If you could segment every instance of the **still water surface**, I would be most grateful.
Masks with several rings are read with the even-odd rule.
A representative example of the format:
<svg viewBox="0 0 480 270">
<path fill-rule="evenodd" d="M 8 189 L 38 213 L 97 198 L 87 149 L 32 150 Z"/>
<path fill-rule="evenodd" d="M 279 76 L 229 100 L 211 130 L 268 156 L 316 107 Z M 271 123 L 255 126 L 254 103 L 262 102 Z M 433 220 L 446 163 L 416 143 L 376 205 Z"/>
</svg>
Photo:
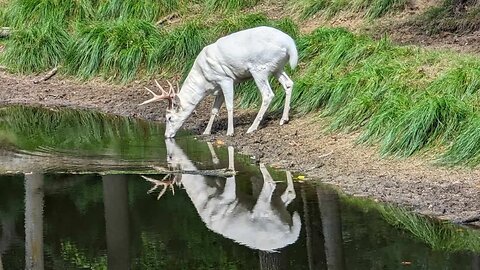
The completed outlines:
<svg viewBox="0 0 480 270">
<path fill-rule="evenodd" d="M 19 107 L 1 109 L 0 117 L 0 269 L 329 269 L 480 269 L 479 251 L 480 232 L 436 222 L 366 200 L 345 196 L 317 181 L 306 183 L 295 182 L 295 175 L 252 163 L 248 157 L 234 156 L 233 149 L 197 141 L 186 134 L 180 134 L 176 140 L 163 140 L 163 127 L 151 123 L 76 111 L 56 111 Z M 152 166 L 190 171 L 234 168 L 239 174 L 228 178 L 186 174 L 140 176 L 140 171 L 151 171 Z M 165 193 L 158 198 L 164 188 Z"/>
</svg>

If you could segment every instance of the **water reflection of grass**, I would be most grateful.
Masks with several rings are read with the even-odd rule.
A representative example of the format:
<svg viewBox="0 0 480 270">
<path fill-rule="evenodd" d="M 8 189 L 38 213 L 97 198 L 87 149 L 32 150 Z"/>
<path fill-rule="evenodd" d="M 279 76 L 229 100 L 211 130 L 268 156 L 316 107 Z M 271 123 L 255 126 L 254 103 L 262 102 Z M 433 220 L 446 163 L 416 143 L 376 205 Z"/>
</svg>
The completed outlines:
<svg viewBox="0 0 480 270">
<path fill-rule="evenodd" d="M 405 209 L 377 203 L 367 199 L 363 199 L 345 196 L 342 196 L 342 200 L 349 204 L 355 205 L 363 211 L 378 211 L 389 224 L 401 230 L 408 232 L 416 239 L 426 244 L 435 250 L 451 252 L 464 251 L 480 252 L 480 231 L 458 226 L 448 222 L 444 222 L 436 220 L 417 214 L 411 212 Z"/>
<path fill-rule="evenodd" d="M 0 142 L 11 145 L 24 150 L 36 150 L 39 146 L 56 150 L 84 150 L 91 154 L 103 154 L 111 152 L 125 156 L 142 156 L 149 151 L 158 151 L 158 135 L 163 133 L 162 127 L 158 125 L 123 117 L 111 116 L 99 113 L 81 110 L 59 109 L 54 110 L 34 107 L 13 106 L 0 109 Z"/>
</svg>

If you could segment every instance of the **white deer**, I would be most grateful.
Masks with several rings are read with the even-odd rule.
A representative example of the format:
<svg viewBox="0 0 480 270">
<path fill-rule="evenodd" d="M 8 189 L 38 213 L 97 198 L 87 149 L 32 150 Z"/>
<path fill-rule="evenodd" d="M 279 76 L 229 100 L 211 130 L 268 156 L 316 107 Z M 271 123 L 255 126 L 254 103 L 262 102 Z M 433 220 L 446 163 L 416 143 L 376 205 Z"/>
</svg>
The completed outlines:
<svg viewBox="0 0 480 270">
<path fill-rule="evenodd" d="M 291 215 L 286 208 L 296 197 L 291 174 L 287 171 L 287 188 L 281 196 L 272 196 L 277 185 L 263 164 L 260 167 L 264 180 L 263 187 L 256 201 L 242 193 L 237 194 L 235 176 L 229 177 L 223 182 L 218 178 L 187 174 L 181 175 L 181 179 L 176 178 L 172 181 L 161 181 L 142 176 L 155 185 L 149 192 L 154 191 L 157 187 L 164 186 L 159 196 L 163 195 L 168 186 L 172 186 L 175 182 L 184 187 L 202 220 L 209 229 L 225 237 L 254 249 L 269 251 L 275 251 L 295 242 L 298 238 L 301 228 L 301 221 L 299 215 L 296 211 Z M 166 139 L 169 165 L 190 171 L 197 170 L 195 166 L 173 140 Z M 233 162 L 233 148 L 229 146 L 229 169 L 234 169 Z M 210 146 L 214 162 L 216 157 Z"/>
<path fill-rule="evenodd" d="M 274 28 L 262 26 L 237 32 L 221 38 L 214 43 L 204 47 L 197 57 L 180 90 L 177 94 L 169 82 L 171 91 L 167 92 L 156 82 L 163 94 L 159 95 L 147 88 L 149 92 L 153 94 L 152 98 L 139 105 L 143 105 L 155 101 L 165 99 L 170 102 L 166 114 L 166 126 L 165 137 L 169 138 L 174 137 L 177 131 L 191 114 L 202 99 L 210 93 L 214 93 L 216 97 L 213 106 L 210 119 L 203 134 L 210 134 L 214 120 L 224 101 L 228 115 L 228 123 L 227 136 L 233 136 L 234 132 L 233 118 L 234 84 L 252 78 L 255 82 L 260 91 L 262 99 L 261 107 L 253 123 L 246 133 L 251 133 L 257 129 L 274 96 L 269 83 L 269 76 L 273 74 L 278 80 L 285 90 L 285 103 L 280 125 L 289 121 L 290 103 L 293 83 L 284 70 L 287 61 L 292 69 L 296 67 L 298 59 L 298 54 L 294 40 L 288 35 Z"/>
</svg>

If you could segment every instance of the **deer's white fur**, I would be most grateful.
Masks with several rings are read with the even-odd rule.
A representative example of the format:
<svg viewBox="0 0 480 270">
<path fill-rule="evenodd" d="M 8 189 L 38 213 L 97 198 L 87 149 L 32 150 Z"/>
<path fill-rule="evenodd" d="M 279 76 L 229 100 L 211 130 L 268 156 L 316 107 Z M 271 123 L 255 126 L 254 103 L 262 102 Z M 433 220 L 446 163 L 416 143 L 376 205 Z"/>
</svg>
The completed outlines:
<svg viewBox="0 0 480 270">
<path fill-rule="evenodd" d="M 270 75 L 274 75 L 282 85 L 286 93 L 284 109 L 280 123 L 281 125 L 289 120 L 290 99 L 293 86 L 293 82 L 284 71 L 284 67 L 288 61 L 292 70 L 297 65 L 298 55 L 294 40 L 288 35 L 274 28 L 262 26 L 237 32 L 221 38 L 214 43 L 204 47 L 197 57 L 191 69 L 174 101 L 174 105 L 166 114 L 166 127 L 165 136 L 169 138 L 174 137 L 177 131 L 191 114 L 202 99 L 209 94 L 215 93 L 216 95 L 209 122 L 203 134 L 210 134 L 213 122 L 224 101 L 228 114 L 228 124 L 227 135 L 232 136 L 234 132 L 233 119 L 234 84 L 252 78 L 259 89 L 262 97 L 262 104 L 257 116 L 247 133 L 255 131 L 258 127 L 274 95 L 268 80 Z"/>
<path fill-rule="evenodd" d="M 194 205 L 200 217 L 209 229 L 239 243 L 254 249 L 269 251 L 275 251 L 295 242 L 299 236 L 301 228 L 301 219 L 297 212 L 290 214 L 286 208 L 296 197 L 291 174 L 287 171 L 287 187 L 281 196 L 273 195 L 276 184 L 262 163 L 260 167 L 264 180 L 262 190 L 256 199 L 247 197 L 246 194 L 237 193 L 235 176 L 227 178 L 224 182 L 219 179 L 197 175 L 184 174 L 180 181 Z M 198 170 L 194 164 L 178 146 L 173 139 L 167 139 L 166 144 L 168 156 L 167 161 L 171 166 L 187 170 Z M 229 168 L 234 170 L 233 147 L 229 147 Z M 218 161 L 212 147 L 211 149 L 214 163 Z"/>
</svg>

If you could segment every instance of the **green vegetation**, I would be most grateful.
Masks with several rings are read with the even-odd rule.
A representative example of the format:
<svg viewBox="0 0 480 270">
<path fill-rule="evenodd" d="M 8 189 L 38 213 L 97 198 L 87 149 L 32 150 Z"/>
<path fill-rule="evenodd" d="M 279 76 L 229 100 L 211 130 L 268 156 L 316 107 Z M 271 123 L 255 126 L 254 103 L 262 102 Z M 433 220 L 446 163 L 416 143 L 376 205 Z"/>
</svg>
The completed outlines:
<svg viewBox="0 0 480 270">
<path fill-rule="evenodd" d="M 22 73 L 32 73 L 38 71 L 43 71 L 56 66 L 61 62 L 65 55 L 66 47 L 70 43 L 70 38 L 68 34 L 62 26 L 55 22 L 51 21 L 44 24 L 39 24 L 13 32 L 11 37 L 6 44 L 5 52 L 0 57 L 7 66 L 14 71 Z"/>
<path fill-rule="evenodd" d="M 205 4 L 208 9 L 211 10 L 224 10 L 228 11 L 239 10 L 244 8 L 251 7 L 258 3 L 260 1 L 258 0 L 205 0 Z"/>
<path fill-rule="evenodd" d="M 427 244 L 435 250 L 439 250 L 452 252 L 459 251 L 465 251 L 480 252 L 480 233 L 474 229 L 460 228 L 450 223 L 437 224 L 439 223 L 422 216 L 410 213 L 407 211 L 400 208 L 390 207 L 386 207 L 382 212 L 387 221 L 391 224 L 401 229 L 409 232 L 418 239 Z"/>
<path fill-rule="evenodd" d="M 441 32 L 471 32 L 479 29 L 480 23 L 480 6 L 476 3 L 470 3 L 471 1 L 465 1 L 466 6 L 461 7 L 456 4 L 460 1 L 448 0 L 444 0 L 442 4 L 438 6 L 433 6 L 424 13 L 417 17 L 413 22 L 416 26 L 430 34 L 437 34 Z"/>
<path fill-rule="evenodd" d="M 162 152 L 158 150 L 158 143 L 154 134 L 163 134 L 163 129 L 157 125 L 123 117 L 109 116 L 99 113 L 87 111 L 64 109 L 53 110 L 31 107 L 13 106 L 0 109 L 0 141 L 3 147 L 10 145 L 28 151 L 36 151 L 39 146 L 57 151 L 71 151 L 75 149 L 77 156 L 82 151 L 88 154 L 102 153 L 116 153 L 123 158 L 152 157 L 162 156 Z M 144 152 L 149 147 L 139 148 L 131 147 L 127 149 L 127 145 L 138 145 L 140 140 L 150 146 L 148 153 Z"/>
<path fill-rule="evenodd" d="M 437 220 L 414 213 L 403 208 L 382 204 L 369 200 L 341 195 L 341 199 L 347 204 L 356 206 L 364 212 L 379 212 L 384 220 L 391 225 L 401 230 L 406 232 L 414 238 L 426 244 L 434 250 L 438 251 L 457 252 L 468 251 L 476 253 L 480 252 L 480 231 L 458 226 L 449 222 Z"/>
<path fill-rule="evenodd" d="M 65 58 L 66 68 L 69 73 L 84 79 L 88 79 L 101 74 L 106 78 L 110 77 L 125 82 L 133 79 L 139 72 L 141 67 L 145 66 L 146 70 L 152 73 L 158 66 L 158 60 L 155 49 L 161 46 L 162 42 L 162 36 L 155 26 L 146 21 L 138 20 L 121 20 L 109 22 L 101 22 L 93 24 L 82 24 L 77 27 L 77 35 L 74 41 L 69 48 Z"/>
<path fill-rule="evenodd" d="M 309 18 L 319 13 L 329 18 L 334 16 L 341 11 L 364 12 L 366 17 L 371 19 L 380 17 L 390 12 L 404 9 L 408 1 L 406 0 L 356 0 L 352 1 L 342 0 L 301 0 L 292 2 L 293 9 L 299 10 L 302 18 Z"/>
<path fill-rule="evenodd" d="M 201 48 L 222 36 L 243 29 L 261 25 L 269 25 L 282 29 L 297 40 L 301 63 L 300 68 L 292 74 L 296 85 L 292 98 L 292 109 L 301 114 L 318 112 L 331 120 L 328 131 L 359 132 L 359 142 L 379 145 L 382 154 L 403 157 L 427 151 L 430 156 L 435 155 L 441 164 L 477 166 L 480 162 L 480 146 L 476 133 L 480 118 L 479 111 L 480 65 L 469 57 L 393 45 L 386 37 L 377 41 L 337 28 L 320 28 L 310 33 L 300 35 L 296 24 L 288 18 L 272 20 L 263 14 L 230 15 L 225 18 L 210 16 L 212 9 L 231 10 L 254 5 L 258 1 L 196 1 L 191 8 L 181 0 L 147 1 L 144 7 L 133 1 L 59 1 L 45 0 L 36 2 L 17 0 L 8 4 L 3 20 L 19 27 L 7 41 L 0 61 L 14 71 L 24 73 L 40 72 L 61 64 L 62 72 L 84 79 L 100 76 L 108 80 L 123 83 L 161 73 L 171 76 L 181 73 L 185 76 Z M 347 8 L 365 11 L 368 17 L 377 17 L 392 9 L 404 6 L 405 1 L 355 0 L 352 5 L 345 1 L 301 1 L 299 5 L 315 4 L 318 10 Z M 242 107 L 259 106 L 259 93 L 252 81 L 240 86 L 236 93 Z M 154 25 L 158 19 L 172 11 L 187 13 L 192 10 L 197 10 L 181 22 L 159 26 Z M 279 91 L 271 107 L 275 112 L 283 108 L 284 91 Z M 273 88 L 280 88 L 276 80 L 272 79 Z M 315 14 L 312 8 L 307 14 Z"/>
</svg>

